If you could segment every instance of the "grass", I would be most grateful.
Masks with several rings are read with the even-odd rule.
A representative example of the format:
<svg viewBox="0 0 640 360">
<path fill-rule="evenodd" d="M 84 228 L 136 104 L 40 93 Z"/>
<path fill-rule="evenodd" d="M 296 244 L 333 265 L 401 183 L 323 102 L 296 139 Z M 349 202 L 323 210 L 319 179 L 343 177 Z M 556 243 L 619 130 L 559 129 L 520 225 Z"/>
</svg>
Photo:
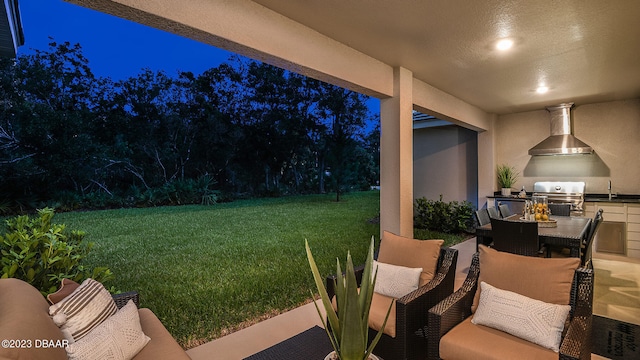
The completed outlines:
<svg viewBox="0 0 640 360">
<path fill-rule="evenodd" d="M 379 224 L 372 220 L 380 214 L 379 191 L 346 194 L 338 204 L 332 195 L 314 195 L 239 201 L 211 206 L 190 206 L 111 210 L 57 214 L 53 221 L 66 224 L 69 229 L 79 229 L 88 232 L 87 239 L 96 243 L 87 261 L 89 266 L 109 266 L 117 278 L 110 284 L 120 291 L 137 290 L 141 296 L 141 306 L 151 308 L 182 347 L 190 348 L 306 303 L 311 299 L 310 291 L 315 288 L 304 250 L 304 238 L 308 239 L 321 273 L 333 273 L 337 256 L 343 263 L 349 250 L 357 264 L 364 262 L 371 236 L 379 237 Z M 427 238 L 443 238 L 442 234 L 421 234 Z"/>
<path fill-rule="evenodd" d="M 356 263 L 363 262 L 372 234 L 378 238 L 380 225 L 366 221 L 379 214 L 379 191 L 348 194 L 337 204 L 333 195 L 316 195 L 270 199 L 245 200 L 211 206 L 191 206 L 112 210 L 57 214 L 54 220 L 67 225 L 69 229 L 85 229 L 89 241 L 96 243 L 88 259 L 90 266 L 109 266 L 117 277 L 111 285 L 122 291 L 137 290 L 141 295 L 141 306 L 152 309 L 167 328 L 183 347 L 189 348 L 221 336 L 264 318 L 296 307 L 310 300 L 310 290 L 315 288 L 304 250 L 304 238 L 308 239 L 323 274 L 329 274 L 339 256 L 343 262 L 349 249 Z"/>
<path fill-rule="evenodd" d="M 427 229 L 422 229 L 414 228 L 414 239 L 444 239 L 443 247 L 450 247 L 470 238 L 475 237 L 475 234 L 467 233 L 460 233 L 456 234 L 444 233 L 436 231 L 432 231 Z"/>
</svg>

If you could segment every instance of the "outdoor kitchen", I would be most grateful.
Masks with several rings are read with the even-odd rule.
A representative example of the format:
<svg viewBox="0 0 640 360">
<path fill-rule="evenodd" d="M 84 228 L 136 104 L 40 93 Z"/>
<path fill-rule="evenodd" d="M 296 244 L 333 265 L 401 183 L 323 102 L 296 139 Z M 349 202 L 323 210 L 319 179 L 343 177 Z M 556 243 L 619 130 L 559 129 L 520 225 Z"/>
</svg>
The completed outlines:
<svg viewBox="0 0 640 360">
<path fill-rule="evenodd" d="M 495 124 L 495 164 L 508 164 L 519 172 L 519 179 L 512 187 L 512 195 L 503 196 L 497 187 L 487 198 L 486 206 L 491 207 L 505 202 L 515 212 L 522 212 L 526 201 L 537 195 L 547 196 L 549 203 L 571 203 L 571 216 L 593 217 L 598 208 L 603 208 L 604 221 L 594 241 L 594 253 L 640 259 L 640 100 L 623 101 L 563 107 L 559 111 L 557 106 L 543 110 L 500 116 Z M 563 135 L 575 137 L 579 144 L 562 154 L 546 154 L 563 147 L 549 144 L 552 140 Z M 569 144 L 575 144 L 573 139 L 564 139 L 564 146 L 570 148 Z M 564 115 L 569 122 L 557 128 Z M 547 141 L 545 150 L 538 146 Z"/>
</svg>

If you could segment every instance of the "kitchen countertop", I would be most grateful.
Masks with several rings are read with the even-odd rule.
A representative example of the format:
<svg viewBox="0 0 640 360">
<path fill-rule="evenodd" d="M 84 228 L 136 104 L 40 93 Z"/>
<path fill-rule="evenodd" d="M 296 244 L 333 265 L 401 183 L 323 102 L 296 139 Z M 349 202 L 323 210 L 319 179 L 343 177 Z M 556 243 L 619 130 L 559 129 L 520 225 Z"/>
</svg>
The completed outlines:
<svg viewBox="0 0 640 360">
<path fill-rule="evenodd" d="M 526 197 L 519 197 L 519 191 L 513 191 L 511 196 L 503 196 L 499 190 L 492 195 L 488 196 L 488 198 L 501 199 L 506 199 L 510 200 L 517 201 L 531 200 L 533 194 L 530 192 L 526 192 Z"/>
<path fill-rule="evenodd" d="M 584 201 L 587 202 L 605 202 L 628 203 L 636 203 L 640 204 L 640 194 L 613 194 L 611 200 L 609 200 L 608 194 L 586 193 Z M 532 192 L 527 192 L 527 196 L 524 198 L 519 197 L 518 193 L 514 192 L 511 196 L 502 196 L 500 192 L 496 192 L 487 198 L 502 199 L 507 199 L 513 201 L 518 201 L 531 200 L 532 196 Z"/>
<path fill-rule="evenodd" d="M 629 203 L 640 203 L 640 195 L 636 194 L 613 194 L 610 201 L 608 194 L 590 194 L 586 193 L 585 196 L 585 202 L 606 202 Z"/>
</svg>

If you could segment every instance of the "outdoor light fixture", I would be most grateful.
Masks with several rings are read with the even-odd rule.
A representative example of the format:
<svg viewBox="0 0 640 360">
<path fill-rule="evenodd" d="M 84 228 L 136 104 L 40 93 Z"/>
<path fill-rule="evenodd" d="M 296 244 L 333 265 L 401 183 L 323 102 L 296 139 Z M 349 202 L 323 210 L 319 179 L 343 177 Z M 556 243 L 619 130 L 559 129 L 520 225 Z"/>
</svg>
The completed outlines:
<svg viewBox="0 0 640 360">
<path fill-rule="evenodd" d="M 513 40 L 509 39 L 500 39 L 496 44 L 496 48 L 501 51 L 504 51 L 510 49 L 513 45 L 514 44 Z"/>
<path fill-rule="evenodd" d="M 536 92 L 539 94 L 543 94 L 545 93 L 550 89 L 546 86 L 543 85 L 539 86 L 536 90 Z"/>
</svg>

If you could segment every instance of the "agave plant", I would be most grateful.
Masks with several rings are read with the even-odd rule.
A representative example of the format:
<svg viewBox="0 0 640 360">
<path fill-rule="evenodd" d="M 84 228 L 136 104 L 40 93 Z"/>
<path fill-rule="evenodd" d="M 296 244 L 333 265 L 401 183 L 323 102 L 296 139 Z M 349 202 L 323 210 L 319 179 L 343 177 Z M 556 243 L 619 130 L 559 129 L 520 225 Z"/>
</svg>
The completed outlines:
<svg viewBox="0 0 640 360">
<path fill-rule="evenodd" d="M 377 272 L 373 273 L 374 240 L 373 236 L 365 264 L 359 292 L 354 268 L 350 253 L 347 254 L 345 274 L 342 271 L 339 260 L 336 261 L 336 271 L 337 277 L 334 283 L 336 295 L 337 313 L 334 309 L 308 244 L 306 239 L 305 244 L 307 256 L 317 288 L 327 315 L 328 325 L 317 304 L 316 308 L 339 360 L 368 360 L 382 334 L 391 310 L 391 304 L 388 310 L 381 329 L 368 347 L 368 320 Z"/>
</svg>

